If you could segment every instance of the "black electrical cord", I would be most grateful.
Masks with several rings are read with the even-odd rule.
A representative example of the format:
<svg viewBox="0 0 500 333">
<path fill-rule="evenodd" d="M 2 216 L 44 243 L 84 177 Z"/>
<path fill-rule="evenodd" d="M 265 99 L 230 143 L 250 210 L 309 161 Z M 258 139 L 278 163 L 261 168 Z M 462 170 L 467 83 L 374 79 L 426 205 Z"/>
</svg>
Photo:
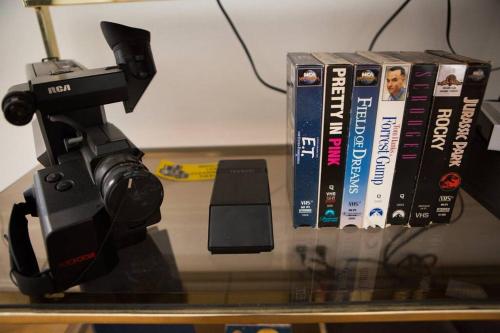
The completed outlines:
<svg viewBox="0 0 500 333">
<path fill-rule="evenodd" d="M 446 38 L 447 44 L 450 50 L 453 54 L 457 54 L 456 53 L 454 49 L 451 44 L 450 38 L 451 20 L 451 0 L 447 0 L 447 13 L 446 32 Z"/>
<path fill-rule="evenodd" d="M 410 229 L 404 229 L 390 241 L 387 245 L 384 250 L 384 261 L 387 261 L 402 247 L 418 236 L 432 228 L 444 225 L 446 224 L 433 224 L 422 228 L 400 243 L 393 249 L 391 248 L 395 241 L 399 238 L 404 234 Z M 455 222 L 460 219 L 463 215 L 465 210 L 465 205 L 463 197 L 461 192 L 459 191 L 457 195 L 458 200 L 460 205 L 460 210 L 456 217 L 450 220 L 450 224 Z"/>
<path fill-rule="evenodd" d="M 453 54 L 457 54 L 456 53 L 454 49 L 451 44 L 450 34 L 451 26 L 451 0 L 447 0 L 447 14 L 446 33 L 446 39 L 448 47 Z M 491 67 L 491 72 L 494 72 L 500 70 L 500 67 L 493 67 L 492 69 Z"/>
<path fill-rule="evenodd" d="M 406 6 L 411 0 L 406 0 L 392 15 L 383 25 L 376 34 L 372 40 L 369 47 L 369 51 L 372 51 L 374 45 L 381 34 L 385 29 L 395 18 Z M 456 55 L 456 53 L 451 44 L 450 38 L 451 22 L 451 0 L 447 0 L 447 13 L 446 34 L 446 38 L 448 46 L 452 53 Z"/>
<path fill-rule="evenodd" d="M 121 210 L 124 206 L 125 199 L 123 196 L 121 199 L 114 217 L 112 219 L 108 229 L 103 238 L 96 252 L 94 259 L 89 263 L 85 267 L 76 278 L 69 286 L 79 285 L 86 276 L 89 271 L 95 266 L 102 253 L 103 253 L 105 248 L 108 244 L 109 239 L 111 238 L 116 224 L 118 220 L 119 216 L 121 216 Z"/>
<path fill-rule="evenodd" d="M 402 241 L 394 247 L 393 246 L 397 240 L 409 231 L 409 229 L 403 229 L 394 237 L 391 240 L 385 247 L 383 251 L 383 257 L 380 263 L 380 265 L 386 269 L 391 275 L 398 276 L 397 272 L 392 268 L 396 267 L 398 270 L 405 264 L 410 265 L 406 268 L 411 271 L 414 269 L 425 272 L 430 275 L 432 269 L 436 264 L 438 260 L 437 256 L 434 254 L 423 254 L 425 255 L 410 254 L 401 259 L 396 265 L 390 264 L 390 260 L 400 249 L 419 236 L 431 229 L 445 225 L 446 224 L 432 224 L 428 226 L 423 227 Z M 457 196 L 460 206 L 460 210 L 456 217 L 449 221 L 453 223 L 460 219 L 464 215 L 465 207 L 463 196 L 459 190 Z"/>
<path fill-rule="evenodd" d="M 411 274 L 415 274 L 420 273 L 426 276 L 431 274 L 433 269 L 438 261 L 438 257 L 434 254 L 426 254 L 420 255 L 411 253 L 402 258 L 396 263 L 391 263 L 391 258 L 403 247 L 422 234 L 433 228 L 439 227 L 446 224 L 432 224 L 428 226 L 423 227 L 405 239 L 394 246 L 397 241 L 411 229 L 404 228 L 395 236 L 391 240 L 383 249 L 382 260 L 366 258 L 351 258 L 347 259 L 347 263 L 343 270 L 336 272 L 335 267 L 328 264 L 324 259 L 310 259 L 309 261 L 315 264 L 318 264 L 324 267 L 328 279 L 332 274 L 337 278 L 347 273 L 349 266 L 353 263 L 360 262 L 373 263 L 383 267 L 393 278 L 402 279 L 406 278 L 400 273 Z M 460 219 L 463 215 L 465 210 L 464 198 L 459 190 L 457 197 L 460 207 L 459 214 L 449 222 L 453 223 Z M 302 261 L 310 273 L 314 273 L 314 269 L 308 266 L 305 262 L 305 248 L 302 251 Z"/>
<path fill-rule="evenodd" d="M 450 223 L 453 223 L 460 219 L 462 217 L 465 210 L 465 205 L 461 190 L 459 190 L 457 194 L 457 197 L 459 201 L 460 205 L 460 210 L 456 217 L 450 220 Z"/>
<path fill-rule="evenodd" d="M 369 51 L 372 51 L 375 44 L 377 40 L 382 33 L 386 28 L 395 18 L 408 4 L 411 0 L 406 0 L 391 16 L 383 25 L 378 31 L 372 40 L 369 47 Z"/>
<path fill-rule="evenodd" d="M 369 47 L 369 51 L 372 51 L 375 44 L 377 40 L 382 33 L 386 28 L 395 18 L 406 6 L 411 0 L 406 0 L 391 16 L 383 25 L 378 31 L 372 40 Z M 453 54 L 457 54 L 451 44 L 450 34 L 451 28 L 451 0 L 447 0 L 447 10 L 446 33 L 446 39 L 448 47 Z M 499 71 L 500 67 L 495 67 L 491 69 L 491 72 Z"/>
<path fill-rule="evenodd" d="M 253 71 L 257 78 L 262 84 L 268 88 L 278 92 L 286 94 L 285 90 L 278 87 L 272 85 L 263 80 L 261 76 L 259 74 L 257 70 L 252 57 L 247 47 L 236 28 L 233 23 L 220 1 L 221 0 L 216 0 L 218 5 L 220 9 L 224 15 L 227 21 L 231 27 L 234 33 L 238 39 L 245 52 L 250 63 L 252 67 Z"/>
<path fill-rule="evenodd" d="M 251 65 L 253 71 L 258 80 L 265 86 L 268 88 L 281 93 L 286 93 L 286 90 L 280 88 L 272 85 L 266 82 L 260 75 L 257 70 L 254 62 L 250 52 L 231 19 L 224 8 L 220 0 L 216 0 L 219 7 L 244 50 L 247 57 Z M 412 0 L 406 0 L 391 16 L 383 25 L 378 31 L 372 40 L 369 47 L 369 51 L 372 51 L 375 44 L 379 37 L 382 33 L 387 27 L 408 4 Z M 448 5 L 447 8 L 447 14 L 446 37 L 448 46 L 452 52 L 452 53 L 457 54 L 451 45 L 450 37 L 451 23 L 451 0 L 447 0 Z M 500 67 L 491 68 L 491 72 L 500 70 Z"/>
</svg>

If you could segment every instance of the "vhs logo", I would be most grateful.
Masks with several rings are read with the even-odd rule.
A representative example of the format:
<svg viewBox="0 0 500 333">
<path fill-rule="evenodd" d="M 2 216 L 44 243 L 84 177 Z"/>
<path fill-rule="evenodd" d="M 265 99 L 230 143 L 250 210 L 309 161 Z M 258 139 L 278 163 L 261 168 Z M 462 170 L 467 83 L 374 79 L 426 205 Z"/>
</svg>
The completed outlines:
<svg viewBox="0 0 500 333">
<path fill-rule="evenodd" d="M 421 218 L 424 219 L 430 218 L 430 214 L 427 212 L 416 212 L 415 215 L 416 218 L 419 219 Z"/>
<path fill-rule="evenodd" d="M 312 209 L 311 205 L 313 204 L 313 201 L 309 200 L 302 200 L 301 202 L 300 200 L 300 204 L 299 211 L 298 209 L 299 214 L 305 215 L 312 214 Z"/>
<path fill-rule="evenodd" d="M 453 198 L 453 196 L 449 196 L 441 195 L 439 198 L 439 202 L 451 202 Z"/>
<path fill-rule="evenodd" d="M 325 206 L 326 205 L 331 205 L 335 204 L 336 200 L 336 192 L 326 192 Z"/>
</svg>

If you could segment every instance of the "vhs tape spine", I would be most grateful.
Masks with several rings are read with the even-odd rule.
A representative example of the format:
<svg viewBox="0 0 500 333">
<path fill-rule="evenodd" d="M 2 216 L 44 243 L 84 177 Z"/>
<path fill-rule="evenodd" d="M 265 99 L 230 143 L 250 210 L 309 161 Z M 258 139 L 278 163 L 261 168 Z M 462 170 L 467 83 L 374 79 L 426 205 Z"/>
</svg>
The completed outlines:
<svg viewBox="0 0 500 333">
<path fill-rule="evenodd" d="M 289 133 L 293 134 L 292 170 L 291 189 L 293 216 L 294 227 L 305 226 L 315 227 L 316 222 L 318 181 L 319 171 L 319 157 L 322 107 L 323 101 L 323 65 L 309 53 L 293 53 L 288 55 L 288 59 L 290 70 L 289 74 L 290 94 L 288 109 L 289 119 Z"/>
<path fill-rule="evenodd" d="M 410 226 L 425 226 L 432 222 L 432 210 L 439 198 L 439 189 L 442 176 L 448 166 L 448 157 L 451 150 L 452 133 L 451 128 L 458 122 L 460 114 L 459 110 L 460 104 L 460 97 L 465 73 L 467 65 L 459 64 L 441 63 L 438 70 L 434 91 L 434 99 L 427 132 L 421 164 L 416 184 L 415 192 L 409 222 Z"/>
<path fill-rule="evenodd" d="M 371 159 L 364 212 L 363 227 L 385 227 L 386 220 L 398 148 L 406 98 L 406 84 L 401 87 L 397 96 L 393 97 L 387 87 L 387 83 L 392 82 L 392 76 L 397 74 L 407 77 L 410 70 L 410 64 L 403 62 L 391 62 L 381 58 L 380 61 L 385 61 L 382 67 L 382 77 L 380 90 L 376 124 L 374 138 L 374 146 Z"/>
<path fill-rule="evenodd" d="M 476 120 L 480 110 L 491 68 L 490 64 L 471 59 L 467 60 L 469 58 L 443 53 L 438 53 L 438 55 L 442 55 L 455 60 L 464 60 L 469 62 L 465 75 L 457 115 L 457 121 L 450 124 L 449 130 L 451 133 L 451 146 L 448 151 L 446 166 L 440 176 L 437 199 L 433 204 L 431 211 L 431 219 L 433 223 L 449 223 L 457 194 L 462 181 L 462 177 L 464 169 L 464 164 L 467 158 Z"/>
<path fill-rule="evenodd" d="M 319 175 L 317 227 L 339 227 L 340 219 L 344 181 L 346 152 L 349 127 L 349 115 L 351 102 L 353 66 L 346 61 L 329 54 L 312 54 L 325 64 L 323 116 L 320 171 Z"/>
<path fill-rule="evenodd" d="M 359 64 L 355 66 L 354 83 L 351 106 L 349 132 L 343 196 L 341 214 L 340 227 L 342 228 L 348 225 L 355 225 L 358 227 L 363 227 L 363 212 L 366 194 L 369 168 L 371 159 L 380 84 L 380 65 L 373 64 L 369 65 Z"/>
<path fill-rule="evenodd" d="M 421 157 L 432 104 L 434 87 L 437 71 L 437 64 L 421 64 L 417 63 L 412 66 L 411 73 L 409 80 L 408 91 L 398 152 L 396 161 L 394 177 L 389 203 L 387 219 L 386 223 L 389 225 L 404 225 L 408 223 L 413 196 Z"/>
</svg>

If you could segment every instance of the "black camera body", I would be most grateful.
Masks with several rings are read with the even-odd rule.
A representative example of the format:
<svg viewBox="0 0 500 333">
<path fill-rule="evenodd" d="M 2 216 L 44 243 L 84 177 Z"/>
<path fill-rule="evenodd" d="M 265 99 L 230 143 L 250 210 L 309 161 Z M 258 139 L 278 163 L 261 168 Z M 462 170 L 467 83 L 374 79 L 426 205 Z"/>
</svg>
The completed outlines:
<svg viewBox="0 0 500 333">
<path fill-rule="evenodd" d="M 143 154 L 118 128 L 106 121 L 103 104 L 123 101 L 127 113 L 132 111 L 156 72 L 149 42 L 149 32 L 109 22 L 102 22 L 101 27 L 108 43 L 114 52 L 117 66 L 89 70 L 72 60 L 47 59 L 27 66 L 29 83 L 13 86 L 2 101 L 2 109 L 7 120 L 16 125 L 28 124 L 36 113 L 36 121 L 33 125 L 38 160 L 45 168 L 36 172 L 33 186 L 24 193 L 26 203 L 14 206 L 9 227 L 9 236 L 12 272 L 18 286 L 24 294 L 35 295 L 60 291 L 109 272 L 117 263 L 117 249 L 143 240 L 146 235 L 146 227 L 161 221 L 160 206 L 163 200 L 163 188 L 161 183 L 141 162 Z M 28 235 L 26 218 L 28 214 L 39 216 L 49 265 L 49 270 L 40 272 Z"/>
</svg>

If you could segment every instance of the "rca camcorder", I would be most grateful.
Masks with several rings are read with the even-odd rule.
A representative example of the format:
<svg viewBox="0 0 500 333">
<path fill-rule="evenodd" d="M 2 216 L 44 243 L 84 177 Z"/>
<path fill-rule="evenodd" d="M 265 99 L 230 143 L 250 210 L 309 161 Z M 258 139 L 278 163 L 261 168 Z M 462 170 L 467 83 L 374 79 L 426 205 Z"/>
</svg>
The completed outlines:
<svg viewBox="0 0 500 333">
<path fill-rule="evenodd" d="M 118 263 L 117 249 L 142 241 L 146 235 L 146 227 L 160 221 L 160 206 L 163 200 L 163 188 L 161 182 L 140 162 L 143 154 L 118 128 L 106 121 L 103 104 L 123 101 L 126 112 L 131 113 L 156 72 L 150 45 L 150 32 L 109 22 L 101 22 L 101 28 L 105 38 L 114 53 L 117 66 L 94 69 L 87 69 L 75 61 L 50 58 L 27 66 L 28 82 L 11 87 L 2 102 L 2 109 L 7 120 L 14 125 L 27 125 L 36 113 L 33 127 L 38 160 L 45 168 L 35 172 L 33 186 L 23 194 L 26 202 L 14 205 L 11 215 L 8 234 L 11 262 L 11 277 L 23 293 L 36 296 L 61 291 L 107 273 Z M 40 272 L 29 236 L 27 215 L 39 217 L 49 268 Z"/>
</svg>

